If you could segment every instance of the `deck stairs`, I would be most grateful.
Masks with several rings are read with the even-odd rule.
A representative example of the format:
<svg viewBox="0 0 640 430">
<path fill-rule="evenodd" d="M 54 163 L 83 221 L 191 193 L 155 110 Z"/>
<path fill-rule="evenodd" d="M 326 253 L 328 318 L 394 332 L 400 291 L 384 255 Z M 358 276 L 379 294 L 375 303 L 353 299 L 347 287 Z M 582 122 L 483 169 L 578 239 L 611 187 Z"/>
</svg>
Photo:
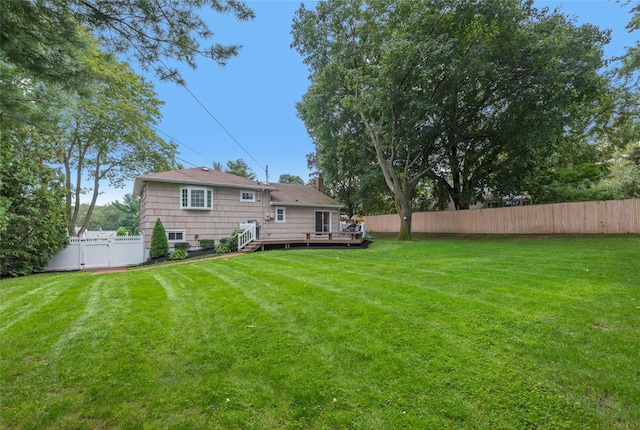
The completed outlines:
<svg viewBox="0 0 640 430">
<path fill-rule="evenodd" d="M 261 244 L 256 242 L 257 241 L 253 241 L 243 247 L 238 251 L 241 253 L 251 253 L 256 251 L 260 249 L 262 245 Z"/>
</svg>

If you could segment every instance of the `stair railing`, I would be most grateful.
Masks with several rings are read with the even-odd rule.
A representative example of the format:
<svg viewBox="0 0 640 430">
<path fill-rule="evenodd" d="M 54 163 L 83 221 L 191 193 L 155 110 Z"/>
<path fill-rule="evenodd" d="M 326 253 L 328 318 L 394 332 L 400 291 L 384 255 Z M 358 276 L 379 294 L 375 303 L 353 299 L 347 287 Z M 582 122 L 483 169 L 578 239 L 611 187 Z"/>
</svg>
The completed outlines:
<svg viewBox="0 0 640 430">
<path fill-rule="evenodd" d="M 256 239 L 256 223 L 240 223 L 240 229 L 243 230 L 238 236 L 238 252 L 248 244 Z"/>
</svg>

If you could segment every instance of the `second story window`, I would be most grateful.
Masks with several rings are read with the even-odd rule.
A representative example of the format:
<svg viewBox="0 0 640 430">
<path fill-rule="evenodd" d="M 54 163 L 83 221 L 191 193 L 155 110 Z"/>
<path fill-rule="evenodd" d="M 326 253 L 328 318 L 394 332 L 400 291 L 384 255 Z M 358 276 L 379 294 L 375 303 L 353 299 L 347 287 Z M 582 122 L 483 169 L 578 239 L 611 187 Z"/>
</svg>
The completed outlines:
<svg viewBox="0 0 640 430">
<path fill-rule="evenodd" d="M 183 187 L 181 190 L 181 209 L 211 210 L 213 198 L 212 190 L 204 187 Z"/>
<path fill-rule="evenodd" d="M 255 192 L 253 191 L 241 191 L 240 194 L 240 201 L 245 202 L 254 202 L 256 201 L 255 196 Z"/>
</svg>

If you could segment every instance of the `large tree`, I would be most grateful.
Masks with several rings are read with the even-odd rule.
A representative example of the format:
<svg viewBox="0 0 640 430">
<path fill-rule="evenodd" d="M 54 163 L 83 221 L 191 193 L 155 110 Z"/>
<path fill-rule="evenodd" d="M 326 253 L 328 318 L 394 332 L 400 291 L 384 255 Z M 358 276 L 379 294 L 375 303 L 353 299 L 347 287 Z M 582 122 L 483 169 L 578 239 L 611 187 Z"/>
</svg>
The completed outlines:
<svg viewBox="0 0 640 430">
<path fill-rule="evenodd" d="M 24 275 L 43 268 L 51 257 L 64 248 L 68 242 L 66 230 L 66 218 L 62 199 L 64 195 L 63 178 L 59 171 L 46 164 L 52 155 L 51 147 L 40 144 L 47 134 L 47 130 L 56 119 L 55 110 L 50 108 L 50 100 L 37 90 L 37 86 L 14 68 L 0 63 L 0 164 L 0 277 Z"/>
<path fill-rule="evenodd" d="M 576 106 L 591 106 L 597 99 L 605 83 L 596 73 L 601 64 L 602 45 L 607 41 L 606 35 L 589 26 L 577 27 L 558 14 L 538 11 L 528 2 L 505 0 L 474 2 L 450 0 L 396 1 L 329 1 L 319 2 L 316 11 L 299 8 L 293 25 L 294 47 L 303 55 L 310 72 L 311 85 L 299 106 L 300 115 L 319 146 L 332 145 L 348 136 L 352 145 L 358 145 L 374 156 L 394 197 L 401 224 L 399 239 L 410 238 L 411 215 L 416 189 L 428 179 L 435 181 L 447 192 L 459 208 L 466 208 L 476 192 L 507 170 L 516 177 L 564 138 L 566 129 L 589 121 Z M 586 116 L 594 117 L 589 109 Z"/>
<path fill-rule="evenodd" d="M 411 197 L 417 184 L 429 170 L 430 156 L 435 148 L 429 146 L 422 146 L 417 143 L 417 135 L 409 132 L 418 121 L 413 110 L 406 104 L 416 79 L 410 74 L 423 72 L 418 67 L 411 68 L 407 77 L 388 73 L 387 61 L 395 55 L 404 56 L 400 51 L 411 49 L 397 44 L 392 48 L 385 43 L 395 44 L 393 24 L 389 21 L 403 5 L 386 2 L 367 3 L 360 1 L 345 2 L 320 2 L 316 11 L 306 10 L 303 6 L 299 9 L 293 27 L 294 45 L 305 58 L 305 62 L 309 67 L 312 84 L 297 109 L 317 145 L 320 165 L 325 171 L 324 163 L 332 160 L 321 155 L 331 152 L 321 149 L 325 145 L 358 145 L 375 158 L 382 171 L 387 185 L 393 192 L 397 211 L 401 218 L 400 238 L 410 238 L 411 212 Z M 337 157 L 344 157 L 346 152 L 336 152 Z M 441 141 L 434 141 L 434 145 L 440 145 Z"/>
<path fill-rule="evenodd" d="M 157 118 L 157 101 L 148 85 L 134 76 L 125 64 L 96 67 L 96 59 L 90 58 L 95 49 L 94 41 L 86 35 L 86 29 L 100 39 L 102 48 L 135 59 L 143 69 L 153 69 L 160 78 L 183 82 L 176 66 L 182 62 L 195 69 L 197 56 L 204 56 L 223 64 L 238 52 L 239 45 L 206 44 L 214 34 L 200 14 L 210 9 L 220 13 L 229 13 L 241 20 L 253 19 L 254 14 L 242 1 L 194 0 L 112 1 L 90 0 L 0 0 L 0 95 L 0 188 L 0 244 L 12 244 L 11 251 L 21 256 L 11 261 L 27 261 L 26 255 L 40 267 L 66 240 L 67 229 L 73 228 L 78 212 L 69 208 L 62 219 L 57 215 L 65 213 L 65 199 L 61 198 L 57 168 L 46 166 L 52 159 L 71 170 L 82 171 L 95 180 L 106 179 L 118 185 L 127 169 L 132 173 L 172 160 L 173 149 L 167 145 L 157 152 L 158 139 L 149 140 L 149 126 L 136 130 L 127 122 L 144 116 Z M 76 176 L 66 175 L 67 205 L 80 203 L 76 191 L 82 191 Z M 80 139 L 90 136 L 89 122 L 94 122 L 95 145 L 86 141 L 82 150 L 79 145 Z M 57 152 L 47 143 L 56 143 L 56 148 L 74 148 L 75 154 Z M 136 112 L 145 96 L 151 103 Z M 7 270 L 7 253 L 3 253 L 2 270 Z M 10 237 L 14 233 L 27 235 L 21 240 Z M 126 141 L 131 141 L 136 148 L 125 148 Z M 113 136 L 121 125 L 121 137 Z M 98 99 L 106 102 L 100 107 Z M 125 103 L 116 102 L 119 96 Z"/>
<path fill-rule="evenodd" d="M 444 100 L 441 106 L 448 114 L 450 148 L 443 152 L 440 167 L 432 170 L 428 176 L 444 194 L 448 196 L 458 209 L 468 209 L 471 202 L 488 190 L 504 194 L 517 194 L 523 191 L 530 172 L 546 165 L 550 159 L 592 139 L 607 121 L 614 109 L 611 99 L 613 92 L 609 82 L 598 70 L 605 65 L 603 49 L 608 40 L 608 35 L 589 25 L 578 27 L 559 14 L 550 14 L 525 9 L 501 10 L 497 20 L 486 11 L 486 18 L 481 21 L 475 40 L 465 52 L 459 51 L 455 55 L 463 60 L 450 71 L 456 73 L 455 96 Z"/>
<path fill-rule="evenodd" d="M 127 180 L 137 175 L 153 171 L 168 170 L 172 168 L 176 147 L 158 137 L 153 128 L 160 118 L 159 108 L 161 104 L 150 84 L 133 72 L 127 64 L 117 61 L 113 56 L 103 53 L 95 47 L 86 56 L 86 62 L 94 71 L 96 79 L 90 83 L 82 94 L 71 94 L 65 98 L 62 107 L 66 115 L 50 142 L 56 149 L 57 161 L 63 165 L 66 179 L 66 202 L 70 235 L 81 234 L 87 229 L 93 209 L 100 193 L 100 186 L 105 182 L 116 188 L 123 187 Z M 73 229 L 77 226 L 82 194 L 90 194 L 89 211 L 78 232 Z"/>
</svg>

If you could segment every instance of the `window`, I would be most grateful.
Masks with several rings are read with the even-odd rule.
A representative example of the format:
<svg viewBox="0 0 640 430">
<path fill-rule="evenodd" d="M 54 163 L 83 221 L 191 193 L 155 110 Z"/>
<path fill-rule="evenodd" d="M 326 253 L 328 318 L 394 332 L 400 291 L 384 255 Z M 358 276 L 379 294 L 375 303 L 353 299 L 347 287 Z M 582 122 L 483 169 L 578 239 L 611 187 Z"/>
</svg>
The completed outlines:
<svg viewBox="0 0 640 430">
<path fill-rule="evenodd" d="M 276 209 L 275 207 L 275 222 L 277 222 L 284 223 L 286 218 L 286 213 L 285 208 L 281 207 L 277 207 Z"/>
<path fill-rule="evenodd" d="M 255 192 L 253 191 L 241 191 L 240 194 L 240 201 L 245 202 L 255 202 Z"/>
<path fill-rule="evenodd" d="M 184 242 L 186 237 L 186 231 L 184 230 L 166 230 L 167 237 L 169 242 Z"/>
<path fill-rule="evenodd" d="M 181 209 L 193 209 L 208 210 L 212 209 L 212 190 L 207 188 L 199 187 L 183 187 L 181 190 Z"/>
</svg>

